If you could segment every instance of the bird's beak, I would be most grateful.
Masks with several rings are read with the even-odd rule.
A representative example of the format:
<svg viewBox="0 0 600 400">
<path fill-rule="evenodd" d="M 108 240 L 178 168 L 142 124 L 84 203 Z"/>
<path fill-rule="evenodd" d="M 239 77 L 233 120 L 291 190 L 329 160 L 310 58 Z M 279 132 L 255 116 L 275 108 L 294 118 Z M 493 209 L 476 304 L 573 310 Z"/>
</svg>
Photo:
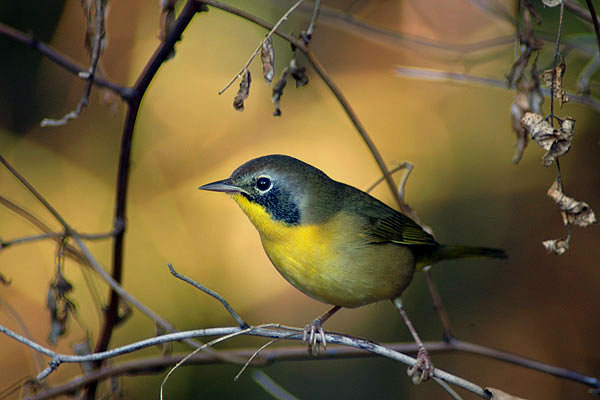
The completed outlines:
<svg viewBox="0 0 600 400">
<path fill-rule="evenodd" d="M 246 192 L 239 187 L 232 184 L 229 178 L 224 180 L 218 181 L 201 186 L 197 189 L 203 190 L 220 192 L 229 193 L 235 193 Z"/>
</svg>

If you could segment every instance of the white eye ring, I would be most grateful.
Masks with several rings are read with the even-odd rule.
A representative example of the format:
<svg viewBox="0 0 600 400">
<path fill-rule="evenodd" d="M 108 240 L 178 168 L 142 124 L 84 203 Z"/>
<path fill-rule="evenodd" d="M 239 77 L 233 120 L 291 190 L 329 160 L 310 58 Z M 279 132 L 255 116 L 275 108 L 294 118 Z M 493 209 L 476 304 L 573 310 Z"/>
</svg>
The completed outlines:
<svg viewBox="0 0 600 400">
<path fill-rule="evenodd" d="M 273 185 L 272 182 L 272 178 L 268 175 L 262 175 L 257 178 L 256 184 L 256 188 L 262 193 L 265 193 L 272 189 Z"/>
</svg>

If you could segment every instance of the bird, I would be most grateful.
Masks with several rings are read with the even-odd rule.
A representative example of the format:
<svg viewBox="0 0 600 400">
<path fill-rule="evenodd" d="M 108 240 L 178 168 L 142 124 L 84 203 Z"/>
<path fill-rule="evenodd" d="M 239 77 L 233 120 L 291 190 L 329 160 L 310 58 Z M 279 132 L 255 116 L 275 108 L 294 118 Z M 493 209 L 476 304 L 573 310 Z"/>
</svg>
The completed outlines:
<svg viewBox="0 0 600 400">
<path fill-rule="evenodd" d="M 309 353 L 318 354 L 319 342 L 326 349 L 325 333 L 321 325 L 342 308 L 355 308 L 385 300 L 391 300 L 402 316 L 418 347 L 417 363 L 409 369 L 409 376 L 420 370 L 415 381 L 427 380 L 434 370 L 431 359 L 402 305 L 402 294 L 411 282 L 416 270 L 443 260 L 472 257 L 507 258 L 505 250 L 482 247 L 441 245 L 415 221 L 363 191 L 354 187 L 332 179 L 316 167 L 290 156 L 275 154 L 252 159 L 235 169 L 229 178 L 200 186 L 201 190 L 226 193 L 237 203 L 257 230 L 266 254 L 279 273 L 293 286 L 310 297 L 333 307 L 306 326 L 303 339 L 308 341 Z"/>
</svg>

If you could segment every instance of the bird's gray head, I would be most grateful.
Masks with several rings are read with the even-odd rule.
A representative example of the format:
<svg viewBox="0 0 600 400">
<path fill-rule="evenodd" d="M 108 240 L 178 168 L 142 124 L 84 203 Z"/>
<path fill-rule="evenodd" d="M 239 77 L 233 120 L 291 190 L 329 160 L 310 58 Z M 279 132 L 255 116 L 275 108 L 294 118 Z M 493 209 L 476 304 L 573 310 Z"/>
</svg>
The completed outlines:
<svg viewBox="0 0 600 400">
<path fill-rule="evenodd" d="M 335 182 L 318 169 L 293 157 L 282 155 L 269 155 L 256 158 L 249 161 L 237 168 L 228 179 L 203 186 L 199 189 L 235 193 L 239 193 L 251 202 L 257 203 L 265 208 L 272 219 L 291 225 L 314 222 L 316 199 L 320 198 L 319 194 L 331 185 L 335 186 Z"/>
</svg>

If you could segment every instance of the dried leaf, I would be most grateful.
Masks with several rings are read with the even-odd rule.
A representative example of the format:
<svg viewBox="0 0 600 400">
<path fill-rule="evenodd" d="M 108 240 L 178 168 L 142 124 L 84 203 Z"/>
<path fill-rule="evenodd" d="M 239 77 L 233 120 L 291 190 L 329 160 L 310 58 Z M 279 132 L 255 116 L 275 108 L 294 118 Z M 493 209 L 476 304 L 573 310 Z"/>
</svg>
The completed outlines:
<svg viewBox="0 0 600 400">
<path fill-rule="evenodd" d="M 497 389 L 489 387 L 484 389 L 492 395 L 490 400 L 526 400 L 523 398 L 519 397 L 508 394 L 498 389 Z"/>
<path fill-rule="evenodd" d="M 55 345 L 59 337 L 63 335 L 66 330 L 66 318 L 61 317 L 61 313 L 59 310 L 57 294 L 54 286 L 50 285 L 47 296 L 47 308 L 50 312 L 51 323 L 50 327 L 50 331 L 48 339 L 51 345 Z"/>
<path fill-rule="evenodd" d="M 276 83 L 273 88 L 273 92 L 272 99 L 275 107 L 274 116 L 281 116 L 280 103 L 280 99 L 283 94 L 283 91 L 287 83 L 289 76 L 290 72 L 290 68 L 286 67 L 283 71 L 280 79 Z"/>
<path fill-rule="evenodd" d="M 240 111 L 244 111 L 244 102 L 249 95 L 249 90 L 251 82 L 251 76 L 250 71 L 246 68 L 244 71 L 243 77 L 240 83 L 239 89 L 233 101 L 233 106 L 235 110 Z"/>
<path fill-rule="evenodd" d="M 541 114 L 529 112 L 525 114 L 521 120 L 521 124 L 529 133 L 532 139 L 541 147 L 547 151 L 542 158 L 542 162 L 545 167 L 550 166 L 556 159 L 556 158 L 565 154 L 569 151 L 574 133 L 574 120 L 568 116 L 561 124 L 561 129 L 554 129 L 544 118 Z"/>
<path fill-rule="evenodd" d="M 563 220 L 564 224 L 570 223 L 581 227 L 585 227 L 598 222 L 593 211 L 587 203 L 578 201 L 565 195 L 562 191 L 559 183 L 556 179 L 548 190 L 547 194 L 559 207 L 562 212 Z"/>
<path fill-rule="evenodd" d="M 290 72 L 296 83 L 296 87 L 300 87 L 304 86 L 309 83 L 308 82 L 309 80 L 306 74 L 306 69 L 304 66 L 300 67 L 299 68 L 296 64 L 296 60 L 292 59 L 290 63 Z"/>
<path fill-rule="evenodd" d="M 542 73 L 541 77 L 544 81 L 547 87 L 553 89 L 553 96 L 558 100 L 561 107 L 565 103 L 569 101 L 569 99 L 565 92 L 563 88 L 563 77 L 566 70 L 566 65 L 563 59 L 560 63 L 554 70 L 555 72 L 553 75 L 553 69 L 546 70 Z"/>
<path fill-rule="evenodd" d="M 66 294 L 73 290 L 73 286 L 62 274 L 62 266 L 64 259 L 64 255 L 63 250 L 64 242 L 61 241 L 57 254 L 56 260 L 57 264 L 57 274 L 53 282 L 50 284 L 47 296 L 47 302 L 46 306 L 50 313 L 51 324 L 50 325 L 49 342 L 53 345 L 55 345 L 59 337 L 63 335 L 66 331 L 69 314 L 75 310 L 75 306 L 73 302 L 66 297 Z"/>
<path fill-rule="evenodd" d="M 64 296 L 71 291 L 72 291 L 73 287 L 71 283 L 65 278 L 59 270 L 55 281 L 53 284 L 57 291 L 58 298 Z"/>
<path fill-rule="evenodd" d="M 569 248 L 569 245 L 567 240 L 563 239 L 555 239 L 551 240 L 547 240 L 542 242 L 542 244 L 546 250 L 547 250 L 552 253 L 557 255 L 561 255 L 565 253 Z"/>
<path fill-rule="evenodd" d="M 261 57 L 263 72 L 263 76 L 268 86 L 271 83 L 274 76 L 274 53 L 273 42 L 272 37 L 270 37 L 262 43 L 261 52 Z"/>
<path fill-rule="evenodd" d="M 564 1 L 562 0 L 542 0 L 543 4 L 546 6 L 551 7 L 555 7 L 559 5 Z"/>
</svg>

